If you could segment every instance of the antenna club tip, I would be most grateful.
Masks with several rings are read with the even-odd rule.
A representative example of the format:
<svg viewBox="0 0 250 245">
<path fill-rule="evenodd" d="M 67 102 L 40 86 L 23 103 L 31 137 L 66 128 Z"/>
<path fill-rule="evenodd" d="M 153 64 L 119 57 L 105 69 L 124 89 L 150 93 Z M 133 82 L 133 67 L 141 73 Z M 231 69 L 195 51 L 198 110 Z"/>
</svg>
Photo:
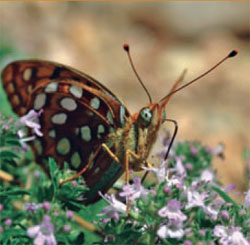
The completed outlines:
<svg viewBox="0 0 250 245">
<path fill-rule="evenodd" d="M 231 51 L 229 55 L 227 56 L 230 58 L 236 56 L 238 53 L 239 52 L 238 49 L 234 49 L 236 50 Z"/>
<path fill-rule="evenodd" d="M 129 52 L 129 44 L 128 43 L 124 43 L 123 46 L 124 50 L 127 52 Z"/>
</svg>

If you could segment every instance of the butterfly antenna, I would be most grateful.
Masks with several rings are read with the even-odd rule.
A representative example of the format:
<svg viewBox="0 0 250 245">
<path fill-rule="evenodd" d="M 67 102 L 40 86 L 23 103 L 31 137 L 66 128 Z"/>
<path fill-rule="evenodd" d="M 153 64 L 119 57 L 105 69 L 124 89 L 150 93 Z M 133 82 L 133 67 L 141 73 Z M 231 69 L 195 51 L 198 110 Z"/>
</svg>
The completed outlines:
<svg viewBox="0 0 250 245">
<path fill-rule="evenodd" d="M 237 55 L 238 54 L 238 50 L 234 50 L 232 51 L 225 57 L 221 60 L 215 65 L 207 71 L 197 77 L 189 82 L 185 84 L 177 89 L 173 91 L 172 91 L 160 100 L 161 103 L 163 101 L 168 97 L 179 91 L 195 82 L 205 76 L 209 73 L 215 69 L 225 61 L 229 58 L 231 58 Z"/>
<path fill-rule="evenodd" d="M 152 99 L 147 89 L 141 79 L 139 75 L 136 70 L 131 57 L 130 53 L 130 49 L 128 44 L 126 42 L 123 46 L 124 49 L 127 53 L 129 60 L 129 61 L 134 72 L 138 80 L 145 91 L 149 99 L 150 104 L 152 104 Z"/>
</svg>

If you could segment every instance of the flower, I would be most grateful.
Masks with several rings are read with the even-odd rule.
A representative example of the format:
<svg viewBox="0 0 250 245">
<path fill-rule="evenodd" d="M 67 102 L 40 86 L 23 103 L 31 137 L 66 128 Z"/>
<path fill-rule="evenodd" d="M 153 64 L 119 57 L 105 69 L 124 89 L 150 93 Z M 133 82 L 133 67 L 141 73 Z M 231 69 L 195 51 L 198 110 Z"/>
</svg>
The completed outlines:
<svg viewBox="0 0 250 245">
<path fill-rule="evenodd" d="M 243 205 L 247 208 L 249 208 L 250 206 L 250 185 L 249 183 L 249 188 L 246 194 L 245 199 Z"/>
<path fill-rule="evenodd" d="M 225 220 L 229 220 L 230 218 L 230 216 L 227 210 L 223 210 L 220 212 L 220 216 Z"/>
<path fill-rule="evenodd" d="M 192 146 L 190 151 L 193 156 L 196 156 L 198 154 L 198 150 L 193 146 Z"/>
<path fill-rule="evenodd" d="M 145 170 L 148 171 L 152 171 L 156 176 L 158 180 L 158 183 L 161 183 L 165 181 L 166 179 L 166 177 L 168 172 L 167 171 L 167 161 L 163 161 L 159 168 L 153 167 L 141 167 Z"/>
<path fill-rule="evenodd" d="M 76 181 L 72 181 L 72 185 L 73 187 L 77 187 L 78 186 L 78 182 Z"/>
<path fill-rule="evenodd" d="M 12 220 L 9 218 L 8 217 L 5 221 L 5 225 L 8 226 L 10 226 L 12 224 Z"/>
<path fill-rule="evenodd" d="M 38 111 L 40 112 L 35 112 L 34 110 L 30 110 L 27 114 L 21 117 L 16 123 L 16 127 L 20 127 L 18 128 L 25 126 L 32 128 L 34 130 L 35 134 L 39 136 L 43 136 L 42 132 L 40 130 L 41 127 L 39 123 L 35 122 L 36 119 L 40 116 L 43 111 L 43 110 Z"/>
<path fill-rule="evenodd" d="M 45 211 L 49 211 L 51 208 L 51 206 L 49 202 L 45 201 L 46 202 L 43 202 L 42 206 Z"/>
<path fill-rule="evenodd" d="M 113 194 L 111 195 L 106 194 L 104 195 L 100 192 L 99 191 L 99 195 L 106 201 L 111 205 L 108 206 L 103 208 L 102 210 L 102 214 L 98 214 L 101 215 L 106 215 L 111 218 L 118 219 L 119 219 L 119 213 L 126 213 L 126 205 L 123 203 L 117 200 Z"/>
<path fill-rule="evenodd" d="M 192 208 L 195 207 L 203 207 L 205 205 L 204 202 L 208 195 L 204 192 L 200 194 L 199 192 L 195 191 L 188 190 L 187 192 L 187 196 L 188 202 L 186 205 L 186 209 Z"/>
<path fill-rule="evenodd" d="M 171 187 L 167 186 L 164 187 L 164 191 L 166 194 L 170 194 L 171 190 Z"/>
<path fill-rule="evenodd" d="M 6 125 L 3 125 L 3 127 L 7 132 L 10 128 L 11 127 L 7 124 L 4 124 Z"/>
<path fill-rule="evenodd" d="M 68 224 L 64 225 L 64 230 L 65 232 L 69 232 L 70 230 L 70 225 L 66 225 Z"/>
<path fill-rule="evenodd" d="M 195 207 L 201 207 L 205 213 L 213 219 L 215 220 L 217 218 L 218 212 L 219 211 L 217 211 L 210 206 L 212 205 L 206 206 L 205 204 L 205 200 L 208 196 L 209 195 L 205 192 L 200 193 L 202 194 L 198 193 L 200 192 L 188 190 L 187 193 L 187 197 L 188 201 L 185 208 L 188 209 Z"/>
<path fill-rule="evenodd" d="M 35 238 L 34 241 L 34 245 L 45 245 L 43 244 L 52 245 L 56 245 L 57 243 L 57 242 L 54 235 L 54 227 L 50 220 L 50 217 L 46 215 L 45 217 L 44 215 L 44 221 L 38 225 L 28 228 L 27 233 L 30 238 Z"/>
<path fill-rule="evenodd" d="M 31 203 L 25 203 L 25 209 L 26 211 L 31 213 L 35 213 L 36 210 L 41 207 L 41 204 Z"/>
<path fill-rule="evenodd" d="M 183 165 L 183 157 L 176 157 L 175 160 L 176 158 L 176 163 L 175 167 L 170 170 L 170 172 L 175 172 L 176 176 L 177 176 L 182 179 L 185 179 L 187 175 L 185 167 Z"/>
<path fill-rule="evenodd" d="M 236 227 L 230 226 L 228 227 L 220 225 L 216 225 L 213 232 L 214 237 L 220 238 L 219 240 L 220 244 L 225 245 L 231 244 L 236 245 L 247 245 L 249 244 L 247 240 L 245 239 L 243 235 L 240 231 L 241 229 L 240 227 Z"/>
<path fill-rule="evenodd" d="M 162 208 L 158 211 L 158 215 L 162 217 L 166 217 L 171 220 L 177 220 L 181 222 L 185 221 L 187 218 L 187 216 L 182 213 L 180 209 L 181 207 L 181 203 L 179 201 L 173 200 L 168 200 L 168 202 L 167 206 Z"/>
<path fill-rule="evenodd" d="M 225 158 L 224 153 L 224 148 L 225 148 L 224 144 L 221 143 L 219 144 L 213 149 L 212 149 L 211 153 L 215 156 L 217 156 L 221 158 L 222 159 L 224 159 Z"/>
<path fill-rule="evenodd" d="M 0 202 L 0 213 L 3 209 L 3 206 Z"/>
<path fill-rule="evenodd" d="M 214 175 L 212 171 L 207 169 L 205 170 L 201 173 L 201 175 L 200 179 L 205 182 L 208 183 L 213 181 Z"/>
<path fill-rule="evenodd" d="M 168 225 L 164 225 L 159 228 L 157 232 L 157 235 L 161 238 L 175 238 L 179 239 L 183 237 L 185 233 L 183 229 L 182 228 L 182 222 L 180 222 L 176 220 L 170 220 Z"/>
<path fill-rule="evenodd" d="M 69 219 L 72 219 L 73 217 L 73 212 L 70 210 L 69 209 L 66 213 L 66 217 Z"/>
<path fill-rule="evenodd" d="M 135 200 L 141 197 L 143 198 L 147 198 L 146 197 L 149 192 L 149 191 L 144 188 L 141 184 L 141 182 L 140 178 L 136 177 L 134 179 L 134 183 L 132 185 L 128 184 L 129 185 L 124 185 L 123 190 L 119 195 L 122 197 L 127 197 L 130 201 Z"/>
<path fill-rule="evenodd" d="M 25 150 L 25 153 L 28 149 L 28 145 L 25 143 L 33 140 L 36 138 L 35 136 L 25 137 L 26 134 L 25 133 L 21 128 L 20 130 L 18 130 L 17 134 L 19 138 L 19 140 L 21 144 L 21 146 L 24 152 Z"/>
<path fill-rule="evenodd" d="M 193 169 L 193 165 L 190 163 L 188 163 L 185 165 L 186 169 L 191 170 Z"/>
</svg>

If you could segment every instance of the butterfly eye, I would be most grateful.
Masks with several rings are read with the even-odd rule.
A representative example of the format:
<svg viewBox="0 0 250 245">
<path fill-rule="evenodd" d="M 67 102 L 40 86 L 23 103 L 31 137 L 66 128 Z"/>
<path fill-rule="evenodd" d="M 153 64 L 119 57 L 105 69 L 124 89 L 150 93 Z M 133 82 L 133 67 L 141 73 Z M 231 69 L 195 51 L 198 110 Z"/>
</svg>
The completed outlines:
<svg viewBox="0 0 250 245">
<path fill-rule="evenodd" d="M 150 109 L 146 107 L 147 108 L 144 108 L 140 111 L 139 118 L 138 117 L 140 124 L 141 122 L 142 126 L 146 127 L 150 125 L 152 118 L 152 114 Z"/>
</svg>

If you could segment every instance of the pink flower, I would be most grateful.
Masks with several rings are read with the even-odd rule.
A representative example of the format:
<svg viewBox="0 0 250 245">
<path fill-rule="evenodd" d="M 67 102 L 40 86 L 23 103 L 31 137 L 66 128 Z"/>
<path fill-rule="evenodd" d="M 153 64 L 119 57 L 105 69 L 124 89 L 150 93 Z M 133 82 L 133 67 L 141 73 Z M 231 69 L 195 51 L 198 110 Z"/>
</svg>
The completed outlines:
<svg viewBox="0 0 250 245">
<path fill-rule="evenodd" d="M 219 238 L 219 244 L 226 245 L 230 244 L 237 245 L 249 245 L 248 241 L 244 237 L 242 233 L 240 232 L 241 228 L 239 227 L 234 227 L 230 226 L 228 227 L 220 225 L 216 225 L 218 226 L 215 226 L 213 234 L 215 238 L 216 237 Z"/>
<path fill-rule="evenodd" d="M 168 225 L 164 225 L 159 228 L 157 232 L 157 235 L 161 238 L 174 238 L 181 239 L 184 235 L 185 233 L 182 227 L 182 222 L 181 222 L 174 220 L 170 220 L 169 224 Z"/>
<path fill-rule="evenodd" d="M 201 180 L 207 183 L 212 182 L 214 178 L 214 173 L 210 170 L 207 169 L 205 170 L 201 173 Z"/>
<path fill-rule="evenodd" d="M 183 158 L 181 157 L 176 157 L 176 164 L 175 166 L 171 171 L 175 172 L 176 175 L 182 179 L 182 178 L 186 178 L 186 174 L 187 175 L 185 167 L 183 165 Z"/>
<path fill-rule="evenodd" d="M 188 202 L 186 206 L 186 210 L 187 209 L 195 207 L 203 207 L 205 205 L 204 202 L 208 195 L 204 192 L 200 194 L 199 192 L 195 191 L 188 190 L 187 192 L 187 196 Z"/>
<path fill-rule="evenodd" d="M 8 226 L 10 226 L 12 224 L 12 220 L 9 218 L 8 217 L 5 221 L 5 225 Z"/>
<path fill-rule="evenodd" d="M 205 203 L 205 201 L 208 196 L 209 195 L 205 192 L 204 192 L 200 194 L 199 192 L 195 191 L 188 190 L 187 193 L 187 195 L 188 203 L 187 203 L 185 208 L 188 209 L 195 207 L 199 207 L 202 208 L 205 213 L 210 217 L 215 220 L 217 218 L 218 212 L 210 206 L 206 206 Z"/>
<path fill-rule="evenodd" d="M 28 149 L 28 144 L 27 146 L 26 142 L 32 141 L 36 138 L 35 136 L 25 137 L 26 134 L 25 133 L 21 128 L 20 130 L 18 130 L 17 134 L 19 138 L 19 140 L 21 144 L 21 146 L 24 152 L 25 150 L 25 153 Z"/>
<path fill-rule="evenodd" d="M 162 217 L 166 217 L 171 220 L 179 220 L 177 221 L 182 222 L 186 220 L 187 218 L 187 216 L 182 213 L 180 209 L 181 207 L 181 203 L 179 201 L 173 200 L 168 200 L 168 202 L 167 206 L 162 208 L 158 211 L 158 215 Z"/>
<path fill-rule="evenodd" d="M 39 224 L 40 225 L 33 226 L 29 228 L 28 227 L 27 233 L 30 238 L 35 238 L 34 241 L 34 245 L 46 245 L 44 244 L 51 245 L 56 245 L 57 243 L 57 242 L 54 235 L 54 227 L 52 223 L 50 221 L 50 217 L 48 216 L 44 216 L 44 222 Z"/>
<path fill-rule="evenodd" d="M 247 208 L 249 208 L 250 206 L 250 182 L 249 184 L 249 188 L 246 194 L 245 199 L 243 205 Z"/>
<path fill-rule="evenodd" d="M 26 211 L 31 213 L 35 213 L 37 209 L 41 207 L 41 204 L 31 203 L 25 203 L 25 209 Z"/>
<path fill-rule="evenodd" d="M 136 177 L 134 179 L 134 183 L 132 185 L 128 184 L 129 185 L 124 185 L 123 190 L 119 195 L 123 197 L 127 197 L 130 201 L 135 200 L 141 197 L 145 199 L 149 192 L 149 191 L 144 188 L 141 184 L 141 182 L 140 178 Z"/>
<path fill-rule="evenodd" d="M 70 225 L 66 225 L 68 224 L 64 225 L 64 230 L 65 232 L 69 232 L 70 230 Z"/>
<path fill-rule="evenodd" d="M 144 170 L 153 172 L 156 176 L 158 180 L 158 183 L 161 183 L 165 181 L 166 180 L 167 172 L 168 174 L 167 169 L 167 161 L 163 161 L 159 168 L 153 167 L 142 167 Z"/>
<path fill-rule="evenodd" d="M 42 206 L 45 211 L 49 211 L 51 208 L 51 204 L 49 202 L 45 201 L 46 202 L 43 202 Z"/>
<path fill-rule="evenodd" d="M 123 203 L 117 200 L 113 194 L 111 195 L 106 194 L 104 195 L 100 192 L 99 191 L 99 196 L 100 194 L 102 198 L 110 204 L 109 206 L 103 208 L 102 212 L 103 213 L 98 215 L 106 215 L 111 218 L 118 219 L 120 218 L 119 213 L 126 213 L 126 205 Z"/>
<path fill-rule="evenodd" d="M 44 110 L 40 110 L 38 113 L 33 110 L 30 110 L 27 115 L 22 116 L 16 123 L 17 128 L 18 127 L 22 127 L 25 126 L 29 127 L 33 129 L 36 135 L 41 136 L 43 135 L 41 131 L 40 130 L 41 127 L 39 123 L 35 122 L 36 119 L 40 116 L 43 111 Z"/>
<path fill-rule="evenodd" d="M 72 219 L 73 217 L 73 212 L 70 210 L 69 209 L 66 213 L 66 217 L 69 219 Z"/>
</svg>

